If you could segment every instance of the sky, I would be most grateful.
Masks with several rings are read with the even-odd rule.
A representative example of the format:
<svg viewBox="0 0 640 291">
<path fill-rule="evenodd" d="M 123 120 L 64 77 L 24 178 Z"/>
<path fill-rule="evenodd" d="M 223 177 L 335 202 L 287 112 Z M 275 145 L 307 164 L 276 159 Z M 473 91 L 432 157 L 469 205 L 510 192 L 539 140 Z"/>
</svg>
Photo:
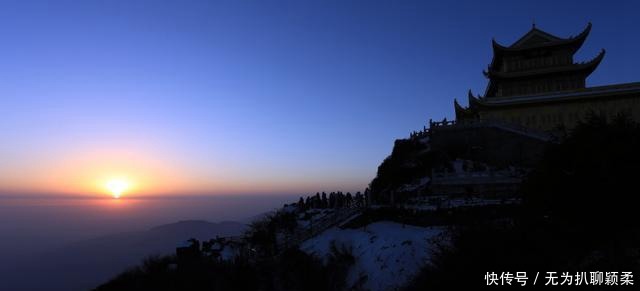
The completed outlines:
<svg viewBox="0 0 640 291">
<path fill-rule="evenodd" d="M 375 175 L 378 164 L 390 153 L 395 139 L 407 137 L 410 131 L 422 128 L 429 119 L 453 118 L 453 98 L 465 101 L 468 89 L 480 95 L 487 83 L 481 72 L 491 61 L 491 39 L 508 46 L 529 30 L 533 22 L 541 29 L 564 38 L 581 32 L 590 20 L 594 28 L 575 60 L 584 61 L 593 58 L 602 47 L 608 51 L 603 62 L 587 81 L 589 86 L 640 81 L 640 43 L 638 39 L 640 2 L 607 1 L 607 7 L 596 1 L 422 1 L 0 1 L 0 192 L 14 194 L 101 194 L 104 182 L 115 177 L 131 181 L 131 195 L 171 194 L 302 193 L 321 191 L 362 191 Z"/>
</svg>

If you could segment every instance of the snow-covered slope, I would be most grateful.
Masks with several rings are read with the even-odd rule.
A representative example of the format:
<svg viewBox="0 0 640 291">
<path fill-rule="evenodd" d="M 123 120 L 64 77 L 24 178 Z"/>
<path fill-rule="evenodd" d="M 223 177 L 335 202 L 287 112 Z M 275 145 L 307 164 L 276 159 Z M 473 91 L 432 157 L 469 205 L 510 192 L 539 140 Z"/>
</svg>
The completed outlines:
<svg viewBox="0 0 640 291">
<path fill-rule="evenodd" d="M 330 251 L 332 241 L 338 246 L 352 247 L 355 258 L 355 263 L 351 268 L 347 277 L 347 283 L 349 287 L 362 283 L 363 288 L 369 290 L 393 290 L 406 284 L 420 269 L 423 265 L 429 263 L 432 241 L 443 233 L 443 227 L 419 227 L 399 224 L 392 222 L 384 221 L 370 224 L 364 228 L 354 229 L 342 229 L 335 227 L 328 230 L 313 238 L 306 241 L 301 245 L 301 249 L 308 253 L 316 255 L 322 258 L 326 258 Z"/>
</svg>

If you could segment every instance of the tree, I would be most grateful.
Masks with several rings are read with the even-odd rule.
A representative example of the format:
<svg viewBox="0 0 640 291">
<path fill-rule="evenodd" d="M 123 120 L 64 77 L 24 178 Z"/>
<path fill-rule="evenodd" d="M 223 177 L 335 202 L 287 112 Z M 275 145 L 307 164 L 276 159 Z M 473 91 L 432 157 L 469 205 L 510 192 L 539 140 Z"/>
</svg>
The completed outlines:
<svg viewBox="0 0 640 291">
<path fill-rule="evenodd" d="M 318 191 L 315 196 L 313 198 L 313 208 L 319 208 L 321 207 L 320 203 L 321 203 L 320 193 Z"/>
<path fill-rule="evenodd" d="M 578 124 L 573 130 L 561 143 L 551 146 L 536 169 L 529 176 L 523 186 L 525 201 L 535 212 L 553 218 L 604 226 L 608 229 L 638 222 L 634 191 L 637 187 L 637 174 L 640 170 L 640 127 L 622 114 L 608 123 L 605 118 L 591 114 L 585 123 Z"/>
<path fill-rule="evenodd" d="M 364 205 L 364 200 L 363 196 L 360 191 L 358 191 L 355 196 L 355 206 L 359 208 L 363 207 Z"/>
<path fill-rule="evenodd" d="M 331 192 L 329 195 L 329 207 L 331 208 L 335 208 L 336 206 L 336 200 L 335 193 Z"/>
<path fill-rule="evenodd" d="M 369 188 L 366 188 L 364 192 L 364 206 L 366 207 L 370 206 L 371 201 L 370 198 L 370 192 Z"/>
<path fill-rule="evenodd" d="M 541 269 L 570 269 L 578 266 L 582 269 L 602 269 L 610 267 L 640 271 L 640 255 L 636 251 L 640 241 L 640 219 L 635 201 L 636 176 L 640 171 L 640 126 L 621 115 L 610 122 L 602 117 L 591 115 L 585 122 L 576 126 L 571 133 L 549 148 L 544 154 L 539 164 L 528 176 L 522 187 L 525 202 L 507 219 L 473 219 L 450 228 L 447 240 L 432 247 L 431 265 L 425 267 L 405 290 L 477 290 L 487 286 L 470 280 L 459 280 L 494 270 L 513 269 L 534 273 Z"/>
<path fill-rule="evenodd" d="M 323 191 L 322 196 L 321 208 L 328 208 L 329 205 L 326 193 L 324 193 Z"/>
</svg>

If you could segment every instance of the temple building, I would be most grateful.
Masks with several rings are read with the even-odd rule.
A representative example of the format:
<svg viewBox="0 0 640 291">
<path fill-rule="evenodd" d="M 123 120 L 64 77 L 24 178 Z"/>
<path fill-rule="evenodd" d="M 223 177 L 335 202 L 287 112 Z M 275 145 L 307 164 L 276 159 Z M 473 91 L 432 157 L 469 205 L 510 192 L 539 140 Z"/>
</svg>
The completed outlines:
<svg viewBox="0 0 640 291">
<path fill-rule="evenodd" d="M 581 47 L 590 33 L 591 23 L 576 37 L 562 38 L 545 32 L 533 26 L 527 33 L 510 46 L 504 46 L 493 40 L 493 59 L 484 74 L 489 81 L 483 96 L 475 95 L 469 90 L 468 97 L 468 107 L 463 107 L 454 99 L 456 124 L 468 124 L 494 122 L 545 132 L 552 132 L 563 129 L 569 130 L 591 113 L 611 118 L 623 112 L 635 121 L 640 121 L 640 82 L 592 87 L 586 87 L 586 79 L 601 63 L 605 55 L 604 49 L 592 59 L 584 62 L 574 62 L 574 55 Z"/>
</svg>

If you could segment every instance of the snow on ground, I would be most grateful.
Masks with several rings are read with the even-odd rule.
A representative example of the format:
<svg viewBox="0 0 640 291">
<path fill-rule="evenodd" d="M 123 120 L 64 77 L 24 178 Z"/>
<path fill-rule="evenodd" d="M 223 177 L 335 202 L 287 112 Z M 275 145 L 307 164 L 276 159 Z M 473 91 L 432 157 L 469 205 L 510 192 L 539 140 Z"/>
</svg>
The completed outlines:
<svg viewBox="0 0 640 291">
<path fill-rule="evenodd" d="M 313 238 L 306 241 L 301 245 L 301 250 L 325 259 L 330 252 L 331 243 L 335 241 L 337 246 L 352 247 L 355 263 L 351 268 L 347 277 L 347 283 L 349 287 L 353 286 L 364 277 L 362 288 L 369 290 L 394 290 L 406 284 L 430 259 L 430 247 L 432 240 L 442 234 L 444 229 L 440 227 L 419 227 L 399 224 L 394 222 L 384 221 L 370 224 L 366 228 L 352 229 L 340 229 L 336 227 L 331 228 Z"/>
</svg>

